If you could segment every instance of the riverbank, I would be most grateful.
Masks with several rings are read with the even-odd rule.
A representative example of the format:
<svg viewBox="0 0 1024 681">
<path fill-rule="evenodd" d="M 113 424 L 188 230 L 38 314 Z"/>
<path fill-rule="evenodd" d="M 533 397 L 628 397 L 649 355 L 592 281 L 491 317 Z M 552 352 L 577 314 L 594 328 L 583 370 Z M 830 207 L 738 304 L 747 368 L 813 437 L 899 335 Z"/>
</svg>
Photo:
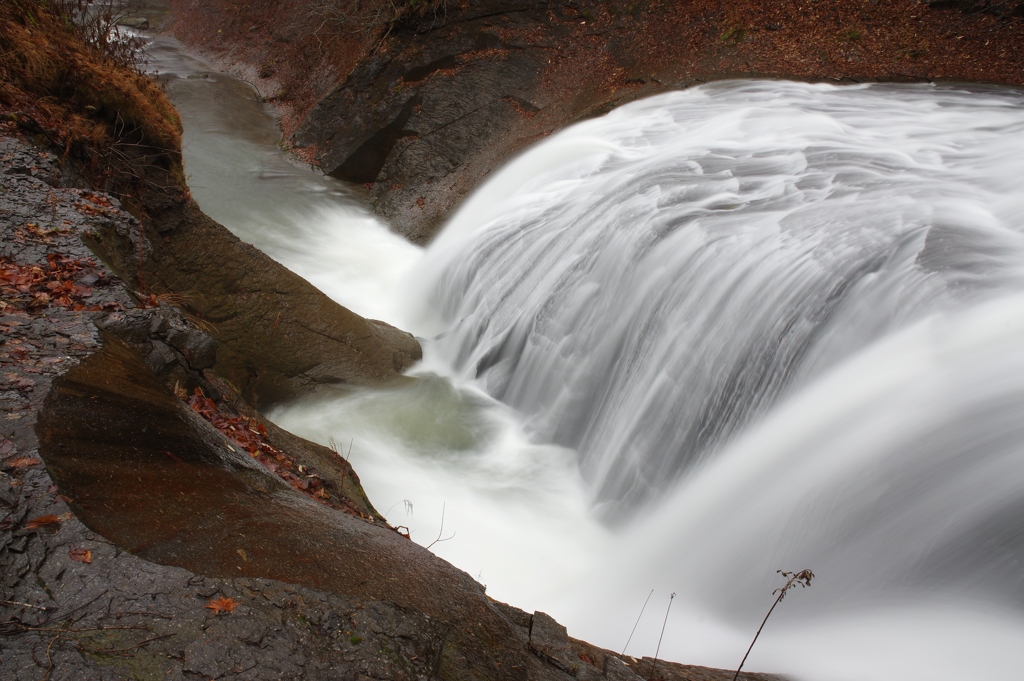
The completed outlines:
<svg viewBox="0 0 1024 681">
<path fill-rule="evenodd" d="M 133 527 L 136 538 L 152 537 L 155 522 L 169 507 L 150 517 L 139 514 L 124 493 L 150 496 L 167 485 L 179 493 L 204 483 L 190 449 L 164 438 L 169 424 L 204 436 L 226 454 L 233 442 L 188 410 L 150 370 L 145 361 L 96 324 L 111 327 L 124 316 L 146 317 L 146 328 L 158 330 L 148 342 L 155 355 L 165 351 L 188 369 L 185 356 L 158 338 L 159 328 L 173 322 L 183 339 L 202 331 L 183 325 L 179 314 L 165 304 L 143 307 L 82 240 L 110 222 L 132 227 L 135 221 L 108 194 L 59 187 L 60 165 L 55 156 L 6 135 L 0 138 L 0 173 L 5 191 L 0 195 L 2 294 L 0 311 L 3 421 L 0 456 L 0 662 L 11 679 L 91 679 L 113 674 L 130 678 L 214 678 L 259 669 L 263 679 L 315 674 L 336 665 L 342 656 L 325 653 L 340 636 L 341 616 L 349 614 L 344 628 L 371 641 L 385 641 L 390 634 L 379 618 L 402 619 L 380 604 L 368 615 L 362 615 L 363 603 L 317 591 L 258 579 L 211 577 L 141 558 L 105 532 L 96 532 L 95 513 L 104 506 L 117 516 L 123 533 Z M 149 437 L 166 464 L 155 468 L 140 458 L 139 437 L 148 427 L 160 429 Z M 378 664 L 372 647 L 353 648 L 344 656 L 350 664 L 360 656 L 364 667 Z M 75 441 L 75 455 L 80 455 L 92 434 L 93 449 L 74 463 L 55 454 Z M 107 483 L 105 499 L 84 499 L 88 481 Z M 282 486 L 270 473 L 249 469 L 270 488 Z M 111 484 L 112 465 L 118 466 L 128 479 Z M 130 458 L 115 464 L 118 447 L 132 452 Z M 68 410 L 67 400 L 86 402 Z M 118 418 L 116 396 L 124 396 Z M 281 652 L 302 649 L 301 657 Z M 154 405 L 164 405 L 163 419 Z"/>
<path fill-rule="evenodd" d="M 954 79 L 1019 85 L 1024 79 L 1024 2 L 898 0 L 890 3 L 825 1 L 806 5 L 779 2 L 739 4 L 712 0 L 684 3 L 652 1 L 633 2 L 486 0 L 423 3 L 423 10 L 370 20 L 333 3 L 253 2 L 237 8 L 222 2 L 173 1 L 171 32 L 222 68 L 246 78 L 281 109 L 286 141 L 301 158 L 317 162 L 328 174 L 365 186 L 377 212 L 398 232 L 417 242 L 429 242 L 444 220 L 489 173 L 517 151 L 574 121 L 600 114 L 635 99 L 712 80 L 735 77 L 763 77 L 844 82 L 871 80 L 917 82 Z"/>
<path fill-rule="evenodd" d="M 152 147 L 142 118 L 125 127 L 100 127 L 124 119 L 119 109 L 58 97 L 32 103 L 30 72 L 17 74 L 24 80 L 4 82 L 5 121 L 0 152 L 3 288 L 1 318 L 4 422 L 0 450 L 0 663 L 16 678 L 252 678 L 630 679 L 653 661 L 624 658 L 571 639 L 553 619 L 490 600 L 479 583 L 385 525 L 362 494 L 357 477 L 337 454 L 275 429 L 245 403 L 262 394 L 254 385 L 246 395 L 224 377 L 235 366 L 223 354 L 253 358 L 226 328 L 236 322 L 273 361 L 311 330 L 303 300 L 313 300 L 329 323 L 337 312 L 301 287 L 293 296 L 287 288 L 297 277 L 277 273 L 269 260 L 228 236 L 193 206 L 182 183 L 172 110 L 163 113 L 172 133 L 164 147 Z M 16 25 L 5 23 L 2 39 L 45 49 L 49 38 L 69 39 L 43 15 Z M 230 308 L 261 281 L 273 283 L 276 298 L 217 319 L 213 299 Z M 730 678 L 732 673 L 659 663 L 665 678 Z M 345 337 L 317 341 L 329 361 L 343 361 Z M 64 46 L 88 68 L 111 66 L 70 41 Z M 272 325 L 256 328 L 245 310 L 279 310 Z M 181 281 L 201 282 L 200 294 L 182 295 Z M 363 339 L 385 353 L 392 349 L 372 333 Z M 288 389 L 299 392 L 318 382 L 300 377 Z M 253 269 L 260 281 L 233 275 Z M 385 354 L 395 375 L 401 364 Z"/>
<path fill-rule="evenodd" d="M 326 386 L 379 384 L 394 380 L 421 355 L 420 347 L 412 336 L 383 323 L 365 319 L 333 302 L 310 284 L 238 238 L 201 212 L 186 187 L 180 149 L 181 121 L 157 84 L 114 56 L 82 43 L 79 35 L 45 13 L 5 2 L 1 8 L 4 80 L 0 106 L 17 128 L 56 150 L 63 160 L 67 181 L 112 193 L 139 221 L 137 229 L 97 230 L 94 245 L 114 271 L 141 294 L 171 296 L 183 309 L 204 322 L 220 344 L 216 370 L 247 402 L 265 405 L 303 395 Z"/>
<path fill-rule="evenodd" d="M 165 302 L 140 301 L 85 245 L 89 235 L 110 225 L 134 226 L 135 220 L 108 194 L 59 186 L 59 159 L 8 135 L 0 139 L 3 309 L 0 313 L 3 423 L 0 451 L 0 661 L 13 679 L 199 678 L 562 679 L 637 679 L 654 661 L 627 659 L 568 637 L 564 628 L 540 612 L 533 615 L 487 598 L 481 585 L 386 526 L 360 494 L 352 471 L 349 486 L 331 474 L 344 460 L 272 427 L 254 459 L 241 450 L 242 439 L 208 419 L 205 402 L 185 401 L 168 384 L 176 371 L 198 375 L 205 335 Z M 664 679 L 699 681 L 731 678 L 731 673 L 661 662 L 657 670 Z M 291 457 L 290 476 L 282 459 L 266 461 L 275 451 Z M 143 338 L 125 319 L 145 319 Z M 322 474 L 321 485 L 309 485 L 310 469 Z M 767 675 L 743 674 L 742 679 L 769 681 Z"/>
</svg>

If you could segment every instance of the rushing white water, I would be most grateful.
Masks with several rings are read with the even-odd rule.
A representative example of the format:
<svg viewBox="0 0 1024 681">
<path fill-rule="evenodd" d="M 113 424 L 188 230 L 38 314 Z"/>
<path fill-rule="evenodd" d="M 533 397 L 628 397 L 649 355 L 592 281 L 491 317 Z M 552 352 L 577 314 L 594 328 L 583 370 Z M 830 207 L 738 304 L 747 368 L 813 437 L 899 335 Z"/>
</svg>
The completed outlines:
<svg viewBox="0 0 1024 681">
<path fill-rule="evenodd" d="M 649 589 L 656 589 L 628 652 L 653 655 L 669 592 L 678 592 L 666 629 L 661 656 L 692 663 L 735 667 L 780 582 L 774 570 L 812 568 L 818 576 L 809 590 L 794 593 L 777 609 L 746 666 L 817 681 L 1018 678 L 1024 628 L 1024 196 L 1024 94 L 1006 89 L 917 86 L 832 86 L 759 81 L 712 84 L 635 103 L 554 136 L 507 166 L 466 203 L 422 258 L 340 197 L 280 216 L 268 195 L 224 221 L 357 311 L 379 316 L 428 338 L 417 383 L 382 391 L 366 391 L 280 409 L 273 417 L 294 431 L 349 452 L 375 505 L 422 544 L 452 535 L 431 549 L 488 583 L 490 594 L 524 608 L 550 611 L 578 637 L 621 650 Z M 279 221 L 291 232 L 275 238 Z"/>
<path fill-rule="evenodd" d="M 575 633 L 617 648 L 647 590 L 679 593 L 665 645 L 672 658 L 725 666 L 735 663 L 779 581 L 774 570 L 810 567 L 819 574 L 811 590 L 786 600 L 749 663 L 814 679 L 985 678 L 1017 674 L 1016 645 L 1024 631 L 1024 263 L 1024 96 L 1017 91 L 917 86 L 838 86 L 734 81 L 641 101 L 567 131 L 512 164 L 459 212 L 417 270 L 441 336 L 431 348 L 457 371 L 524 415 L 531 437 L 575 449 L 596 510 L 616 527 L 589 555 L 591 573 L 573 575 L 579 589 L 545 597 Z M 635 649 L 650 653 L 657 639 L 658 615 L 647 614 Z"/>
<path fill-rule="evenodd" d="M 280 148 L 280 132 L 269 106 L 255 98 L 252 85 L 210 69 L 205 63 L 182 53 L 179 41 L 162 35 L 146 46 L 151 68 L 157 71 L 183 121 L 183 153 L 189 188 L 203 210 L 245 241 L 252 244 L 309 281 L 337 301 L 364 316 L 379 319 L 395 317 L 392 301 L 399 299 L 400 278 L 420 256 L 421 249 L 392 233 L 376 219 L 351 188 L 291 162 Z"/>
</svg>

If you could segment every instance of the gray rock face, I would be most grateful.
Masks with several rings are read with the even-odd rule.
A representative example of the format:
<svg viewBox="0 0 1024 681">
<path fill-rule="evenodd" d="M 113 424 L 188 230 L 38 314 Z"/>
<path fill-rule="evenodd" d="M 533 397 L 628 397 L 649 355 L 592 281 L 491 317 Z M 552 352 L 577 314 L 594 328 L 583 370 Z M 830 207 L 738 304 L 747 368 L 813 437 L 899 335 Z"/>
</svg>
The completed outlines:
<svg viewBox="0 0 1024 681">
<path fill-rule="evenodd" d="M 320 505 L 275 478 L 185 406 L 127 345 L 110 338 L 111 331 L 178 362 L 190 348 L 200 357 L 204 340 L 167 309 L 140 310 L 109 269 L 98 261 L 78 272 L 91 285 L 86 301 L 102 313 L 5 297 L 0 310 L 0 587 L 0 668 L 4 681 L 136 679 L 418 679 L 561 679 L 562 673 L 531 655 L 519 626 L 505 618 L 470 577 L 378 523 Z M 54 189 L 33 174 L 50 166 L 53 159 L 0 137 L 0 258 L 43 272 L 53 255 L 85 262 L 94 258 L 81 239 L 102 221 L 119 218 L 79 209 L 81 193 Z M 277 542 L 253 535 L 259 524 L 282 530 Z M 56 220 L 61 230 L 43 233 L 44 218 Z M 93 313 L 109 324 L 103 332 L 92 323 Z M 239 511 L 249 515 L 237 526 L 230 524 Z M 11 159 L 28 172 L 9 172 Z"/>
<path fill-rule="evenodd" d="M 608 681 L 637 681 L 641 678 L 624 662 L 620 658 L 613 656 L 608 656 L 605 663 L 605 676 Z"/>
<path fill-rule="evenodd" d="M 545 613 L 539 611 L 534 613 L 530 630 L 529 646 L 532 651 L 561 670 L 574 675 L 580 666 L 570 647 L 566 628 Z"/>
<path fill-rule="evenodd" d="M 131 231 L 135 224 L 107 196 L 51 186 L 60 176 L 52 157 L 0 136 L 0 258 L 44 273 L 53 261 L 78 261 L 73 282 L 84 305 L 31 304 L 5 291 L 0 310 L 0 624 L 0 667 L 4 681 L 120 679 L 338 679 L 563 681 L 601 678 L 595 660 L 611 679 L 624 670 L 591 647 L 585 660 L 564 628 L 543 612 L 532 615 L 486 598 L 483 588 L 463 573 L 365 515 L 356 518 L 312 501 L 270 474 L 188 409 L 147 366 L 170 372 L 186 367 L 197 377 L 213 357 L 211 337 L 168 305 L 143 309 L 83 241 L 100 229 Z M 693 674 L 660 662 L 657 673 L 672 680 L 731 679 L 712 669 Z"/>
<path fill-rule="evenodd" d="M 368 185 L 377 209 L 401 233 L 415 241 L 426 240 L 467 189 L 455 186 L 468 166 L 484 158 L 493 163 L 495 139 L 504 143 L 548 102 L 535 101 L 548 52 L 503 39 L 512 29 L 525 44 L 529 39 L 526 34 L 536 31 L 543 41 L 550 40 L 547 12 L 535 3 L 521 0 L 503 0 L 460 12 L 457 22 L 431 27 L 431 40 L 425 41 L 406 29 L 376 54 L 361 62 L 341 87 L 321 100 L 310 112 L 291 140 L 296 146 L 321 145 L 321 166 L 331 175 L 350 182 Z"/>
<path fill-rule="evenodd" d="M 150 24 L 148 19 L 144 17 L 123 17 L 117 20 L 117 25 L 142 30 L 146 30 L 150 28 Z"/>
<path fill-rule="evenodd" d="M 136 347 L 140 354 L 154 356 L 149 367 L 160 376 L 171 366 L 177 364 L 190 371 L 200 371 L 215 367 L 217 354 L 217 341 L 209 334 L 195 327 L 178 311 L 169 305 L 161 304 L 157 308 L 121 310 L 110 313 L 95 320 L 98 327 L 113 333 L 126 342 Z"/>
</svg>

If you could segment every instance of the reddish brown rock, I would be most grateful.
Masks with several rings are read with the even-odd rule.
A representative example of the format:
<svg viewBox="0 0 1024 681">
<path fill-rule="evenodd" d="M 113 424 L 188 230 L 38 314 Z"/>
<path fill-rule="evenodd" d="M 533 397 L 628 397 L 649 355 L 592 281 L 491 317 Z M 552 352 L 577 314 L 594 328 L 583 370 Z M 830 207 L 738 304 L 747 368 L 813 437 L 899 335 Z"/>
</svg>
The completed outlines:
<svg viewBox="0 0 1024 681">
<path fill-rule="evenodd" d="M 590 0 L 474 0 L 431 3 L 439 11 L 405 15 L 396 23 L 357 29 L 338 14 L 347 3 L 255 0 L 237 7 L 220 0 L 173 0 L 175 19 L 170 29 L 187 44 L 254 82 L 283 109 L 286 140 L 332 175 L 366 186 L 377 211 L 413 241 L 428 241 L 448 214 L 494 168 L 523 147 L 572 122 L 601 113 L 633 99 L 710 80 L 734 77 L 776 77 L 844 82 L 864 80 L 967 80 L 1019 84 L 1024 78 L 1024 1 L 959 0 L 952 2 L 822 0 L 814 3 L 643 0 L 614 2 Z"/>
</svg>

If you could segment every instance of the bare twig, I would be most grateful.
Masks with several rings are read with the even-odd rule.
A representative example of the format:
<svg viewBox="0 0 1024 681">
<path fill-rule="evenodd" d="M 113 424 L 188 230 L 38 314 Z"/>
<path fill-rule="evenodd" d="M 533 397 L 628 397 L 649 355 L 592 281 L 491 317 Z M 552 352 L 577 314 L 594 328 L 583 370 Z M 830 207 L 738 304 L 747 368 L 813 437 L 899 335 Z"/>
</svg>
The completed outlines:
<svg viewBox="0 0 1024 681">
<path fill-rule="evenodd" d="M 669 602 L 664 620 L 663 625 L 656 650 L 656 654 L 652 665 L 651 674 L 648 681 L 653 681 L 657 662 L 664 633 L 667 624 L 667 620 L 671 607 L 673 601 L 676 595 L 676 592 L 671 593 Z"/>
<path fill-rule="evenodd" d="M 621 654 L 624 655 L 629 644 L 642 616 L 645 609 L 650 599 L 653 594 L 653 588 L 650 592 L 644 603 L 632 630 L 629 636 Z"/>
<path fill-rule="evenodd" d="M 39 606 L 21 602 L 4 600 L 0 599 L 0 604 L 8 605 L 13 606 L 19 606 L 31 608 L 45 611 L 50 609 L 44 606 Z"/>
<path fill-rule="evenodd" d="M 33 627 L 21 624 L 20 622 L 6 622 L 3 624 L 13 626 L 23 631 L 56 632 L 60 634 L 71 633 L 78 633 L 96 631 L 119 630 L 139 630 L 150 631 L 146 627 L 138 626 L 104 626 L 85 628 L 40 627 Z"/>
<path fill-rule="evenodd" d="M 65 19 L 80 38 L 100 50 L 105 57 L 117 63 L 139 70 L 139 66 L 144 58 L 142 50 L 146 42 L 144 38 L 132 35 L 119 26 L 119 21 L 142 8 L 139 2 L 121 2 L 121 0 L 97 0 L 90 2 L 83 0 L 55 0 L 52 6 L 58 17 Z"/>
<path fill-rule="evenodd" d="M 126 615 L 137 615 L 149 617 L 152 617 L 170 620 L 175 618 L 171 615 L 158 613 L 147 612 L 133 611 L 128 611 L 121 614 Z"/>
<path fill-rule="evenodd" d="M 346 454 L 342 454 L 333 436 L 329 436 L 328 441 L 328 448 L 335 454 L 342 457 L 347 462 L 351 453 L 354 442 L 354 438 L 350 440 L 350 445 Z"/>
<path fill-rule="evenodd" d="M 437 543 L 450 540 L 456 535 L 454 531 L 451 536 L 442 539 L 443 528 L 445 511 L 445 506 L 446 502 L 443 502 L 441 518 L 441 523 L 439 531 L 438 537 L 425 548 L 429 549 Z"/>
<path fill-rule="evenodd" d="M 787 592 L 798 584 L 803 588 L 809 586 L 814 576 L 813 571 L 806 569 L 796 573 L 777 570 L 777 573 L 788 579 L 784 586 L 771 592 L 778 595 L 759 627 L 736 672 L 733 681 L 737 681 L 740 673 L 746 660 L 768 619 L 777 605 L 783 600 Z"/>
<path fill-rule="evenodd" d="M 46 681 L 53 669 L 54 665 L 51 654 L 51 650 L 56 641 L 61 638 L 61 634 L 58 634 L 51 640 L 46 649 L 47 667 L 42 677 L 40 677 L 40 681 Z"/>
<path fill-rule="evenodd" d="M 410 516 L 413 512 L 413 505 L 411 501 L 407 499 L 402 500 L 394 504 L 384 513 L 385 519 L 395 507 L 400 503 L 404 505 L 405 514 Z"/>
<path fill-rule="evenodd" d="M 151 642 L 173 636 L 173 632 L 148 638 L 134 645 L 128 647 L 117 649 L 109 649 L 95 648 L 81 644 L 77 648 L 90 652 L 104 654 L 122 654 L 141 647 Z"/>
</svg>

